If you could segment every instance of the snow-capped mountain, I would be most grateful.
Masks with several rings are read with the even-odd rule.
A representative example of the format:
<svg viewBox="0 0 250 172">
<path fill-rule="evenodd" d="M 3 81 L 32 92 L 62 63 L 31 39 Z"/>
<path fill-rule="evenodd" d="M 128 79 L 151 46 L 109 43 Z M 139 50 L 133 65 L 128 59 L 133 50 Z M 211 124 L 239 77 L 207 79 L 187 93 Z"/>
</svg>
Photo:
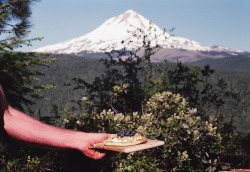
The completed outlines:
<svg viewBox="0 0 250 172">
<path fill-rule="evenodd" d="M 150 40 L 152 46 L 159 45 L 165 49 L 176 49 L 168 52 L 177 52 L 178 50 L 182 51 L 194 51 L 200 55 L 204 54 L 208 55 L 208 52 L 217 53 L 222 53 L 235 54 L 242 53 L 242 51 L 235 51 L 229 48 L 220 46 L 204 46 L 197 42 L 192 40 L 188 39 L 182 37 L 172 36 L 168 33 L 149 20 L 132 10 L 129 10 L 124 12 L 124 13 L 106 20 L 103 24 L 91 32 L 82 36 L 63 42 L 57 44 L 51 45 L 34 50 L 36 52 L 46 52 L 56 54 L 72 54 L 81 55 L 87 52 L 92 53 L 108 52 L 112 50 L 117 50 L 121 49 L 125 47 L 130 50 L 134 50 L 142 46 L 143 38 L 144 35 L 148 35 L 147 36 L 146 40 Z M 158 56 L 157 61 L 163 58 Z M 172 53 L 172 59 L 174 56 Z"/>
</svg>

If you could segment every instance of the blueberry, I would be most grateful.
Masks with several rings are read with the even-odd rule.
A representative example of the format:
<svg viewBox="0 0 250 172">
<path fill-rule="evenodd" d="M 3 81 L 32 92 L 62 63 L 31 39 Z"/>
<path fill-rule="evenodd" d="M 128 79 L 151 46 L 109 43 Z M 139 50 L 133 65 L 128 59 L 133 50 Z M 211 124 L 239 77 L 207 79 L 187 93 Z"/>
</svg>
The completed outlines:
<svg viewBox="0 0 250 172">
<path fill-rule="evenodd" d="M 125 134 L 123 130 L 121 131 L 120 131 L 116 134 L 120 137 L 124 137 Z"/>
<path fill-rule="evenodd" d="M 129 130 L 125 130 L 127 131 L 123 134 L 126 136 L 130 136 L 130 131 Z"/>
<path fill-rule="evenodd" d="M 122 132 L 123 131 L 120 131 L 116 134 L 119 136 L 121 136 Z"/>
<path fill-rule="evenodd" d="M 120 137 L 129 136 L 133 136 L 137 133 L 136 132 L 135 130 L 130 130 L 127 129 L 119 131 L 118 130 L 117 135 Z"/>
<path fill-rule="evenodd" d="M 136 132 L 135 130 L 131 130 L 129 134 L 129 136 L 133 136 L 137 133 Z"/>
</svg>

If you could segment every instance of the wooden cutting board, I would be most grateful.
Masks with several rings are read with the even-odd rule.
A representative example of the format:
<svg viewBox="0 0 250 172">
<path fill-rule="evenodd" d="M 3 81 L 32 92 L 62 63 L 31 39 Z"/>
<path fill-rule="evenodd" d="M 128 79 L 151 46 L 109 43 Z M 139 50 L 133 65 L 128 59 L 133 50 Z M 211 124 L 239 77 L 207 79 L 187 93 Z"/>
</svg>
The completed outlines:
<svg viewBox="0 0 250 172">
<path fill-rule="evenodd" d="M 129 153 L 138 151 L 152 148 L 164 145 L 164 141 L 156 140 L 148 140 L 147 142 L 142 144 L 130 146 L 109 146 L 105 145 L 102 143 L 98 143 L 94 144 L 94 148 L 109 150 L 118 152 Z"/>
</svg>

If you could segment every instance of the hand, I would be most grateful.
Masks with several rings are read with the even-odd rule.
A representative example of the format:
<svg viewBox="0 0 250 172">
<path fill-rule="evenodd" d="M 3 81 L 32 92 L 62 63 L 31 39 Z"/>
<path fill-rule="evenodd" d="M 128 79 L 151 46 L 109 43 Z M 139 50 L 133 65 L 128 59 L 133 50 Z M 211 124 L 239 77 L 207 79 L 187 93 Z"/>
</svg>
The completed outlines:
<svg viewBox="0 0 250 172">
<path fill-rule="evenodd" d="M 98 160 L 104 157 L 105 155 L 105 153 L 103 152 L 101 152 L 95 149 L 93 149 L 95 143 L 99 143 L 102 142 L 109 137 L 109 134 L 103 133 L 85 133 L 84 140 L 83 146 L 80 150 L 88 157 L 93 159 Z"/>
</svg>

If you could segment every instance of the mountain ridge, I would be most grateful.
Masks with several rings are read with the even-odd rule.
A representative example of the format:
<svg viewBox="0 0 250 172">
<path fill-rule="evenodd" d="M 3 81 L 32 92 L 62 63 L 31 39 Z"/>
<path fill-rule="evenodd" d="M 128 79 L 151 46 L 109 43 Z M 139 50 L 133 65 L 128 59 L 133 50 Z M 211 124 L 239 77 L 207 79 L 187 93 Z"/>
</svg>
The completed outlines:
<svg viewBox="0 0 250 172">
<path fill-rule="evenodd" d="M 92 31 L 82 36 L 75 38 L 59 43 L 52 45 L 47 46 L 34 50 L 36 52 L 43 52 L 55 54 L 73 54 L 81 56 L 87 53 L 100 53 L 109 52 L 113 50 L 119 50 L 125 48 L 129 50 L 135 50 L 142 47 L 143 37 L 147 35 L 147 39 L 151 41 L 151 46 L 155 46 L 159 45 L 163 48 L 160 53 L 156 53 L 153 58 L 153 61 L 161 61 L 167 58 L 167 60 L 174 61 L 178 60 L 186 62 L 191 62 L 204 59 L 205 58 L 221 58 L 227 56 L 233 56 L 243 54 L 248 54 L 250 53 L 240 50 L 233 50 L 233 49 L 221 46 L 204 46 L 197 42 L 196 41 L 181 37 L 173 36 L 164 30 L 159 27 L 151 21 L 136 12 L 132 10 L 128 10 L 123 13 L 119 15 L 106 20 L 98 27 Z M 169 55 L 162 55 L 164 51 L 167 52 L 176 52 Z M 182 53 L 186 50 L 186 54 Z"/>
</svg>

